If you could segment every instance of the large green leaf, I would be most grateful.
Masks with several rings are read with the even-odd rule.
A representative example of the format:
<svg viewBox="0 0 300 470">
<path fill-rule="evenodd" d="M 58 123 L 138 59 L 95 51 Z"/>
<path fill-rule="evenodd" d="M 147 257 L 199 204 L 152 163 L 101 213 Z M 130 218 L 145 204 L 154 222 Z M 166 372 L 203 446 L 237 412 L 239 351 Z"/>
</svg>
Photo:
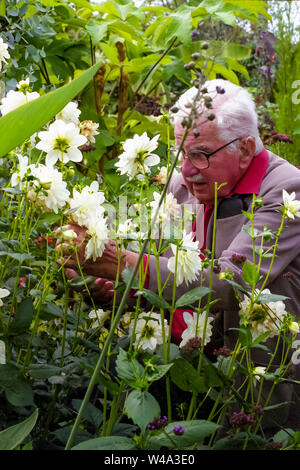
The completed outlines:
<svg viewBox="0 0 300 470">
<path fill-rule="evenodd" d="M 38 409 L 35 409 L 32 415 L 25 420 L 0 432 L 0 450 L 12 450 L 18 446 L 29 434 L 35 425 L 37 420 L 38 414 Z"/>
<path fill-rule="evenodd" d="M 176 304 L 176 308 L 193 305 L 195 302 L 199 300 L 210 292 L 210 289 L 206 287 L 197 287 L 193 289 L 192 289 L 186 293 L 181 296 L 177 301 Z"/>
<path fill-rule="evenodd" d="M 34 311 L 32 298 L 25 298 L 19 305 L 13 318 L 13 319 L 9 325 L 9 329 L 8 330 L 9 334 L 18 334 L 25 331 L 29 329 L 31 323 L 33 318 L 33 313 Z"/>
<path fill-rule="evenodd" d="M 143 289 L 142 291 L 137 291 L 136 295 L 143 295 L 151 304 L 160 309 L 170 309 L 171 307 L 169 303 L 162 297 L 147 289 Z"/>
<path fill-rule="evenodd" d="M 136 446 L 134 440 L 127 437 L 119 436 L 110 436 L 106 437 L 103 437 L 92 439 L 82 442 L 71 449 L 72 450 L 131 450 L 136 449 Z"/>
<path fill-rule="evenodd" d="M 124 409 L 129 418 L 131 418 L 133 422 L 139 426 L 143 433 L 148 423 L 160 415 L 160 407 L 157 401 L 152 394 L 151 395 L 148 391 L 134 390 L 127 396 L 125 403 Z"/>
<path fill-rule="evenodd" d="M 204 381 L 204 377 L 199 374 L 193 366 L 193 365 L 183 358 L 177 358 L 174 362 L 174 364 L 170 371 L 171 380 L 182 390 L 197 393 L 205 393 L 208 388 Z"/>
<path fill-rule="evenodd" d="M 91 67 L 70 83 L 56 90 L 44 95 L 37 99 L 14 110 L 0 118 L 0 134 L 3 138 L 0 141 L 0 158 L 21 144 L 48 122 L 82 90 L 91 80 L 103 62 L 99 62 Z"/>
</svg>

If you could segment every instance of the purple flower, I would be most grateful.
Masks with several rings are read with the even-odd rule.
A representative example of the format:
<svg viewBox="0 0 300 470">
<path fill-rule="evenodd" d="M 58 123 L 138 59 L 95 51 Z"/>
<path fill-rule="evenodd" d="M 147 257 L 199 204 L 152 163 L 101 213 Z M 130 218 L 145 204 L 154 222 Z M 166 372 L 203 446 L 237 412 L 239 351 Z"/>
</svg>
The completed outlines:
<svg viewBox="0 0 300 470">
<path fill-rule="evenodd" d="M 147 429 L 152 430 L 158 430 L 164 428 L 168 423 L 168 419 L 165 415 L 163 418 L 161 417 L 156 418 L 151 422 L 147 425 Z"/>
<path fill-rule="evenodd" d="M 260 39 L 264 39 L 265 38 L 268 36 L 268 31 L 264 30 L 261 30 L 259 35 Z"/>
<path fill-rule="evenodd" d="M 180 436 L 184 434 L 185 430 L 182 426 L 183 425 L 174 425 L 174 427 L 172 431 L 174 434 Z"/>
</svg>

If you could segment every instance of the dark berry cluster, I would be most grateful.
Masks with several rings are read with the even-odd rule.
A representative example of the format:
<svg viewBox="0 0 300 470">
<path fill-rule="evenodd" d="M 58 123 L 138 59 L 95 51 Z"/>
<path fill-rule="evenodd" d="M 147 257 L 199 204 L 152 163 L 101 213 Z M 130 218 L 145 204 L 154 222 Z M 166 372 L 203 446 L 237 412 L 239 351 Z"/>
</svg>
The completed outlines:
<svg viewBox="0 0 300 470">
<path fill-rule="evenodd" d="M 255 422 L 255 418 L 250 414 L 248 414 L 244 412 L 234 412 L 230 419 L 230 425 L 234 428 L 238 428 L 245 425 L 250 426 L 252 426 Z"/>
<path fill-rule="evenodd" d="M 161 115 L 161 104 L 157 101 L 159 101 L 159 97 L 155 96 L 151 97 L 152 96 L 141 95 L 140 98 L 139 102 L 135 102 L 135 109 L 144 115 L 150 115 L 157 116 Z"/>
<path fill-rule="evenodd" d="M 282 442 L 279 442 L 271 441 L 266 444 L 265 450 L 278 450 L 282 448 L 283 446 Z"/>
<path fill-rule="evenodd" d="M 243 264 L 246 260 L 246 257 L 243 255 L 237 253 L 233 253 L 230 259 L 233 263 L 239 266 Z"/>
<path fill-rule="evenodd" d="M 231 355 L 231 351 L 227 346 L 223 346 L 218 349 L 214 349 L 213 353 L 216 357 L 220 356 L 229 357 Z"/>
<path fill-rule="evenodd" d="M 201 348 L 201 339 L 196 337 L 192 338 L 190 338 L 187 342 L 181 349 L 181 353 L 184 355 L 190 355 Z"/>
</svg>

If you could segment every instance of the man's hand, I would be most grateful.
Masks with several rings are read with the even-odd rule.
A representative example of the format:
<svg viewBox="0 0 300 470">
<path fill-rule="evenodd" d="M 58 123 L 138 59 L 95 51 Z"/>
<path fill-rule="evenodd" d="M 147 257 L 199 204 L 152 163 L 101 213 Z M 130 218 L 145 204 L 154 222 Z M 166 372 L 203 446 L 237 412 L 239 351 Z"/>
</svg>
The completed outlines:
<svg viewBox="0 0 300 470">
<path fill-rule="evenodd" d="M 104 278 L 96 277 L 94 284 L 94 288 L 91 293 L 92 296 L 95 303 L 103 304 L 107 304 L 112 300 L 114 292 L 114 288 L 113 283 L 109 280 Z M 65 271 L 66 277 L 70 280 L 78 278 L 79 276 L 78 272 L 68 267 Z"/>
</svg>

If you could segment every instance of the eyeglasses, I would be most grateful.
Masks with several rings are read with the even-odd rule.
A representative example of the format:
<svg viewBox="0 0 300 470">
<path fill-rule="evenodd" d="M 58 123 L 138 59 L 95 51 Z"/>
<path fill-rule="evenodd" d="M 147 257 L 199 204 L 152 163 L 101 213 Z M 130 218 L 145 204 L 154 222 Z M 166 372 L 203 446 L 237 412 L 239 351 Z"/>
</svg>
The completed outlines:
<svg viewBox="0 0 300 470">
<path fill-rule="evenodd" d="M 209 167 L 209 158 L 216 153 L 232 143 L 240 139 L 240 137 L 236 138 L 210 153 L 208 153 L 196 148 L 190 150 L 188 154 L 187 153 L 186 155 L 184 150 L 182 150 L 183 156 L 183 160 L 189 159 L 190 161 L 196 168 L 201 169 L 205 169 Z"/>
</svg>

